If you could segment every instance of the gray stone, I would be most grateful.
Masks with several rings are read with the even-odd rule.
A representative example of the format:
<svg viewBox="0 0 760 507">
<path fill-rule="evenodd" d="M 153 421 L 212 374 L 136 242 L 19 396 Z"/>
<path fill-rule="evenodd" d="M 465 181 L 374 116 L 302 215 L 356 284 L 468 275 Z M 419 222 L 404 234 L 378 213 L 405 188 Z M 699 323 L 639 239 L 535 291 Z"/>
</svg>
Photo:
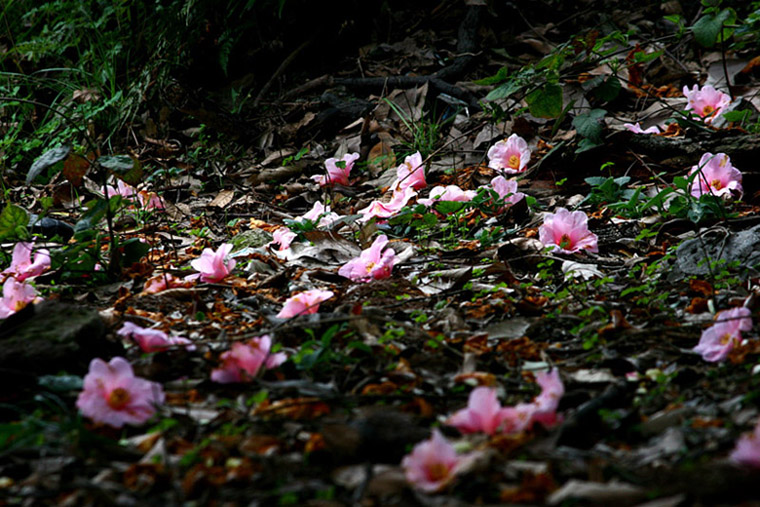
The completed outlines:
<svg viewBox="0 0 760 507">
<path fill-rule="evenodd" d="M 710 262 L 724 260 L 726 265 L 738 260 L 740 269 L 738 274 L 742 277 L 748 277 L 748 268 L 753 268 L 760 264 L 760 224 L 749 229 L 735 233 L 730 232 L 726 233 L 719 229 L 704 234 L 699 238 L 686 240 L 677 248 L 675 268 L 668 277 L 672 280 L 679 279 L 686 275 L 705 275 L 710 273 Z"/>
</svg>

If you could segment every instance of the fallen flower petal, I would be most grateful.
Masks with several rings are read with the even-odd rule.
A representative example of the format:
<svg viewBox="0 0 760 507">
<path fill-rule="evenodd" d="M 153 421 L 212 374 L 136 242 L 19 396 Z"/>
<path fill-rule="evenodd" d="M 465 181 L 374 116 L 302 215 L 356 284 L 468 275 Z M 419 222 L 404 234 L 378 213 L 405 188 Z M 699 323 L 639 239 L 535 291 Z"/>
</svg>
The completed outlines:
<svg viewBox="0 0 760 507">
<path fill-rule="evenodd" d="M 698 197 L 704 194 L 712 194 L 721 197 L 731 198 L 736 193 L 740 198 L 743 194 L 742 179 L 742 173 L 731 164 L 729 156 L 724 153 L 719 153 L 714 155 L 710 153 L 705 153 L 701 158 L 699 164 L 692 167 L 688 174 L 691 176 L 697 173 L 692 182 L 691 189 L 691 195 Z"/>
<path fill-rule="evenodd" d="M 404 457 L 401 464 L 408 482 L 416 488 L 427 493 L 436 493 L 452 482 L 456 475 L 466 463 L 472 461 L 469 455 L 458 456 L 454 448 L 441 434 L 438 430 L 434 428 L 431 439 L 419 443 L 414 447 L 411 453 Z"/>
<path fill-rule="evenodd" d="M 465 434 L 479 432 L 483 432 L 491 436 L 502 429 L 505 418 L 502 407 L 497 398 L 496 390 L 491 388 L 481 386 L 474 389 L 469 396 L 467 407 L 454 413 L 448 420 L 447 424 L 455 427 L 461 432 Z"/>
<path fill-rule="evenodd" d="M 6 280 L 3 286 L 3 297 L 0 301 L 0 319 L 4 319 L 22 309 L 30 303 L 37 301 L 37 292 L 32 286 L 25 282 L 21 282 L 12 277 Z"/>
<path fill-rule="evenodd" d="M 310 211 L 295 219 L 296 222 L 302 222 L 305 220 L 309 220 L 313 222 L 316 222 L 318 227 L 330 227 L 334 222 L 340 218 L 338 214 L 331 211 L 329 206 L 324 206 L 320 201 L 316 201 Z"/>
<path fill-rule="evenodd" d="M 298 235 L 286 227 L 280 227 L 274 232 L 272 241 L 267 245 L 279 245 L 278 250 L 280 251 L 287 250 L 290 246 L 292 242 Z"/>
<path fill-rule="evenodd" d="M 497 176 L 490 181 L 490 186 L 485 186 L 481 188 L 493 189 L 498 194 L 500 199 L 504 202 L 504 206 L 500 207 L 498 211 L 502 212 L 510 206 L 515 204 L 524 198 L 525 194 L 517 191 L 518 185 L 517 181 L 513 180 L 508 180 L 502 176 Z"/>
<path fill-rule="evenodd" d="M 573 253 L 584 249 L 590 252 L 598 252 L 597 236 L 589 231 L 587 223 L 588 218 L 584 212 L 580 211 L 569 212 L 566 208 L 558 208 L 555 213 L 546 213 L 544 219 L 544 224 L 539 227 L 539 239 L 546 247 L 551 247 L 552 251 L 566 253 Z"/>
<path fill-rule="evenodd" d="M 51 267 L 51 261 L 48 249 L 40 249 L 35 252 L 34 259 L 32 262 L 32 255 L 34 244 L 30 242 L 18 242 L 13 248 L 11 265 L 1 273 L 14 277 L 17 281 L 21 282 L 29 278 L 36 277 Z"/>
<path fill-rule="evenodd" d="M 367 207 L 357 211 L 357 213 L 363 215 L 359 221 L 364 222 L 369 220 L 373 217 L 383 219 L 390 218 L 407 205 L 408 201 L 417 195 L 417 192 L 410 186 L 402 190 L 394 189 L 391 200 L 386 203 L 381 201 L 375 200 Z"/>
<path fill-rule="evenodd" d="M 693 351 L 701 354 L 705 361 L 714 362 L 724 361 L 735 346 L 741 342 L 741 331 L 749 331 L 752 327 L 751 311 L 743 306 L 720 312 L 716 316 L 716 323 L 702 332 L 698 345 L 694 347 Z"/>
<path fill-rule="evenodd" d="M 313 314 L 318 311 L 320 303 L 332 297 L 334 293 L 328 290 L 312 289 L 295 295 L 286 300 L 282 309 L 277 315 L 278 318 L 286 319 L 301 315 Z"/>
<path fill-rule="evenodd" d="M 634 124 L 626 123 L 622 125 L 630 131 L 635 134 L 657 134 L 661 131 L 655 126 L 650 127 L 646 129 L 642 129 L 638 122 Z"/>
<path fill-rule="evenodd" d="M 191 286 L 188 283 L 176 277 L 169 273 L 163 273 L 153 277 L 145 282 L 143 292 L 147 294 L 154 294 L 172 288 Z"/>
<path fill-rule="evenodd" d="M 488 166 L 494 169 L 510 174 L 524 172 L 531 156 L 531 152 L 525 140 L 516 134 L 512 134 L 507 140 L 502 140 L 493 145 L 487 152 L 487 156 L 489 160 Z"/>
<path fill-rule="evenodd" d="M 394 189 L 394 195 L 396 190 L 404 190 L 410 187 L 415 190 L 419 190 L 427 186 L 424 170 L 423 161 L 419 151 L 411 155 L 406 157 L 403 164 L 397 167 L 397 179 L 392 186 Z"/>
<path fill-rule="evenodd" d="M 730 460 L 738 464 L 757 468 L 760 467 L 760 423 L 759 421 L 753 432 L 741 435 L 737 442 L 735 447 L 729 457 Z"/>
<path fill-rule="evenodd" d="M 76 404 L 82 414 L 95 422 L 121 428 L 124 424 L 137 425 L 143 424 L 155 414 L 156 406 L 164 402 L 164 393 L 160 384 L 134 376 L 131 365 L 122 357 L 115 357 L 108 363 L 97 357 L 90 362 L 89 371 L 84 379 L 84 390 L 79 394 Z"/>
<path fill-rule="evenodd" d="M 190 265 L 200 273 L 190 276 L 194 278 L 200 277 L 200 281 L 214 283 L 223 280 L 234 268 L 237 262 L 233 259 L 229 259 L 225 261 L 225 259 L 233 248 L 233 244 L 224 243 L 215 251 L 209 248 L 204 249 L 201 255 L 198 259 L 191 261 Z"/>
<path fill-rule="evenodd" d="M 394 250 L 390 248 L 385 249 L 388 243 L 388 239 L 386 235 L 381 235 L 375 239 L 373 243 L 369 248 L 362 251 L 359 257 L 351 260 L 339 269 L 338 273 L 342 276 L 357 282 L 367 282 L 373 279 L 379 280 L 390 277 L 396 259 Z"/>
<path fill-rule="evenodd" d="M 148 353 L 159 352 L 178 345 L 187 345 L 186 350 L 195 350 L 195 347 L 189 339 L 181 337 L 175 337 L 157 329 L 143 328 L 131 322 L 127 321 L 123 325 L 116 333 L 125 338 L 132 339 L 139 345 L 143 352 Z"/>
<path fill-rule="evenodd" d="M 694 111 L 695 114 L 704 119 L 706 123 L 710 123 L 714 117 L 718 117 L 731 102 L 731 98 L 728 94 L 721 92 L 710 86 L 705 86 L 700 89 L 696 84 L 691 90 L 686 86 L 683 87 L 683 95 L 687 98 L 688 103 L 685 109 Z"/>
<path fill-rule="evenodd" d="M 478 194 L 474 191 L 466 191 L 455 185 L 449 185 L 445 187 L 441 186 L 437 186 L 432 189 L 430 193 L 430 197 L 425 199 L 418 199 L 418 203 L 422 204 L 429 207 L 438 202 L 446 201 L 463 202 L 469 202 Z"/>
<path fill-rule="evenodd" d="M 349 176 L 355 162 L 361 155 L 357 153 L 346 154 L 339 160 L 335 158 L 330 158 L 325 161 L 327 175 L 315 175 L 310 177 L 321 186 L 333 185 L 338 184 L 345 185 L 349 185 Z M 343 166 L 342 168 L 338 164 Z"/>
<path fill-rule="evenodd" d="M 256 337 L 245 343 L 234 343 L 229 351 L 225 352 L 221 355 L 222 366 L 212 371 L 211 378 L 215 383 L 231 383 L 248 382 L 255 378 L 261 368 L 272 369 L 283 363 L 287 358 L 286 353 L 271 353 L 271 339 L 268 334 L 260 337 Z"/>
</svg>

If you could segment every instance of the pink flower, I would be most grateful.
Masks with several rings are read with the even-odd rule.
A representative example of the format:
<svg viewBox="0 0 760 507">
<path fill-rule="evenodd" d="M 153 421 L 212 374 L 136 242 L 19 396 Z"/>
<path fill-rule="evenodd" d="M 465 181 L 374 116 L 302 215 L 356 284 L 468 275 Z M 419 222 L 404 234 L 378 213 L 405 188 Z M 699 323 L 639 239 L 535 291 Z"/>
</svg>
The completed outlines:
<svg viewBox="0 0 760 507">
<path fill-rule="evenodd" d="M 736 447 L 729 456 L 730 460 L 738 464 L 757 468 L 760 467 L 760 421 L 753 432 L 743 434 L 736 443 Z"/>
<path fill-rule="evenodd" d="M 234 343 L 229 351 L 225 352 L 221 355 L 222 367 L 212 370 L 211 379 L 216 383 L 229 383 L 250 382 L 258 373 L 262 366 L 268 369 L 276 368 L 288 358 L 285 353 L 271 354 L 271 339 L 268 334 L 250 339 L 247 343 Z"/>
<path fill-rule="evenodd" d="M 286 319 L 301 315 L 306 315 L 315 313 L 318 311 L 320 303 L 332 297 L 334 293 L 328 290 L 312 289 L 295 295 L 287 299 L 282 309 L 277 315 L 278 318 Z"/>
<path fill-rule="evenodd" d="M 163 273 L 148 280 L 147 280 L 144 286 L 143 292 L 149 294 L 153 294 L 172 288 L 182 287 L 186 286 L 186 282 L 176 277 L 169 273 Z"/>
<path fill-rule="evenodd" d="M 703 331 L 698 345 L 692 350 L 701 354 L 704 360 L 711 362 L 724 361 L 735 345 L 741 342 L 741 331 L 749 331 L 752 327 L 751 311 L 743 306 L 729 310 L 720 312 L 716 316 L 716 324 Z"/>
<path fill-rule="evenodd" d="M 349 185 L 349 176 L 355 162 L 360 156 L 357 152 L 350 154 L 345 154 L 339 161 L 335 158 L 330 158 L 325 161 L 327 175 L 315 175 L 310 178 L 316 181 L 321 186 L 340 184 L 343 185 Z M 341 162 L 342 167 L 337 166 L 337 162 Z"/>
<path fill-rule="evenodd" d="M 510 206 L 517 203 L 524 198 L 525 194 L 517 191 L 518 183 L 514 180 L 508 180 L 502 176 L 497 176 L 491 180 L 490 187 L 486 186 L 485 188 L 490 188 L 494 190 L 504 202 L 505 206 L 501 207 L 499 211 L 504 211 Z"/>
<path fill-rule="evenodd" d="M 597 236 L 589 231 L 587 224 L 588 217 L 581 211 L 570 212 L 564 208 L 558 208 L 554 214 L 550 213 L 545 214 L 544 223 L 539 229 L 539 239 L 546 247 L 551 247 L 552 251 L 566 253 L 573 253 L 583 249 L 593 252 L 598 252 Z"/>
<path fill-rule="evenodd" d="M 116 195 L 118 195 L 126 199 L 135 199 L 138 192 L 136 188 L 131 186 L 127 184 L 121 180 L 117 180 L 117 185 L 115 189 L 113 186 L 107 185 L 107 197 L 110 198 Z"/>
<path fill-rule="evenodd" d="M 154 209 L 161 210 L 165 209 L 164 203 L 157 193 L 145 191 L 143 190 L 138 193 L 138 197 L 142 205 L 146 209 Z"/>
<path fill-rule="evenodd" d="M 642 129 L 638 122 L 634 124 L 626 123 L 623 124 L 624 127 L 635 134 L 657 134 L 661 131 L 655 126 L 650 127 L 646 129 Z"/>
<path fill-rule="evenodd" d="M 721 92 L 710 86 L 705 86 L 700 90 L 696 84 L 690 91 L 687 86 L 683 86 L 683 94 L 689 100 L 685 110 L 693 110 L 695 114 L 704 119 L 706 123 L 710 123 L 714 117 L 719 116 L 722 112 L 730 103 L 731 99 L 728 94 Z"/>
<path fill-rule="evenodd" d="M 380 235 L 368 249 L 363 250 L 358 258 L 353 259 L 340 268 L 338 272 L 341 276 L 345 277 L 357 282 L 367 282 L 373 279 L 379 280 L 390 277 L 394 265 L 396 261 L 395 252 L 391 247 L 382 252 L 388 243 L 388 239 L 386 235 Z"/>
<path fill-rule="evenodd" d="M 447 424 L 455 427 L 461 432 L 465 434 L 479 432 L 484 432 L 490 436 L 503 429 L 504 417 L 503 409 L 497 398 L 496 390 L 488 387 L 477 387 L 470 393 L 467 407 L 456 412 L 448 419 Z"/>
<path fill-rule="evenodd" d="M 742 177 L 742 173 L 731 164 L 729 156 L 724 153 L 719 153 L 715 155 L 706 152 L 701 158 L 699 164 L 692 167 L 689 172 L 689 176 L 699 172 L 694 178 L 691 188 L 691 195 L 698 197 L 704 194 L 712 194 L 718 196 L 732 197 L 734 192 L 738 193 L 739 197 L 743 196 Z"/>
<path fill-rule="evenodd" d="M 516 134 L 512 134 L 507 140 L 502 140 L 493 145 L 487 152 L 489 160 L 488 166 L 494 169 L 502 171 L 509 174 L 514 173 L 520 173 L 525 171 L 528 162 L 531 156 L 531 152 L 525 140 Z"/>
<path fill-rule="evenodd" d="M 164 393 L 160 384 L 134 376 L 131 365 L 122 357 L 115 357 L 108 363 L 97 357 L 90 362 L 89 371 L 84 380 L 84 389 L 79 395 L 76 404 L 82 414 L 95 422 L 121 428 L 124 424 L 137 425 L 144 423 L 153 416 L 156 410 L 155 406 L 164 403 Z"/>
<path fill-rule="evenodd" d="M 295 222 L 302 222 L 307 219 L 313 222 L 316 222 L 318 227 L 329 227 L 341 217 L 330 210 L 330 206 L 324 206 L 320 201 L 316 201 L 313 206 L 312 209 L 300 217 L 295 218 Z"/>
<path fill-rule="evenodd" d="M 457 428 L 463 433 L 483 432 L 490 435 L 501 432 L 510 434 L 517 433 L 530 429 L 534 423 L 539 423 L 547 428 L 551 428 L 562 420 L 561 416 L 556 413 L 559 402 L 564 393 L 564 386 L 560 378 L 558 368 L 549 373 L 541 372 L 536 375 L 536 381 L 543 390 L 531 403 L 520 403 L 513 407 L 506 407 L 502 408 L 497 399 L 495 390 L 485 387 L 479 387 L 473 390 L 470 395 L 467 408 L 459 411 L 450 417 L 447 423 Z"/>
<path fill-rule="evenodd" d="M 292 242 L 298 235 L 286 227 L 280 227 L 275 231 L 273 235 L 273 240 L 267 246 L 276 244 L 279 245 L 278 251 L 287 250 L 290 246 Z"/>
<path fill-rule="evenodd" d="M 536 376 L 536 381 L 543 390 L 534 400 L 533 404 L 535 407 L 532 413 L 531 421 L 541 423 L 544 427 L 549 428 L 562 421 L 561 417 L 556 413 L 560 400 L 564 394 L 565 390 L 559 374 L 559 370 L 556 368 L 550 372 L 539 372 Z"/>
<path fill-rule="evenodd" d="M 191 261 L 191 266 L 201 273 L 188 276 L 186 279 L 194 279 L 199 277 L 201 281 L 215 283 L 220 281 L 226 277 L 234 268 L 237 262 L 233 259 L 229 259 L 225 261 L 225 259 L 233 248 L 233 244 L 223 243 L 216 252 L 209 248 L 204 249 L 201 255 L 198 259 Z"/>
<path fill-rule="evenodd" d="M 29 278 L 36 277 L 46 270 L 50 268 L 51 262 L 49 251 L 46 249 L 38 249 L 34 256 L 34 261 L 32 261 L 33 243 L 29 242 L 18 242 L 13 248 L 11 265 L 1 273 L 13 276 L 17 281 L 21 282 Z"/>
<path fill-rule="evenodd" d="M 419 443 L 414 447 L 411 453 L 404 457 L 401 464 L 408 482 L 421 491 L 428 493 L 436 493 L 452 482 L 456 475 L 467 465 L 472 462 L 472 457 L 468 455 L 458 456 L 454 448 L 441 434 L 438 430 L 434 428 L 431 439 Z"/>
<path fill-rule="evenodd" d="M 21 310 L 30 303 L 34 302 L 38 299 L 36 291 L 32 286 L 25 282 L 19 282 L 17 279 L 10 277 L 5 282 L 3 286 L 3 297 L 0 301 L 0 319 L 4 319 Z"/>
<path fill-rule="evenodd" d="M 374 217 L 382 219 L 386 219 L 391 217 L 397 213 L 407 204 L 409 200 L 417 195 L 417 192 L 410 186 L 401 190 L 395 188 L 390 201 L 386 203 L 376 200 L 367 207 L 357 211 L 357 213 L 363 215 L 358 221 L 364 222 L 369 220 Z"/>
<path fill-rule="evenodd" d="M 177 345 L 187 345 L 187 350 L 195 350 L 195 347 L 189 339 L 181 337 L 168 336 L 165 332 L 155 329 L 143 328 L 127 321 L 123 325 L 116 333 L 125 338 L 131 338 L 139 345 L 143 352 L 150 353 L 163 351 Z"/>
<path fill-rule="evenodd" d="M 466 202 L 470 201 L 475 197 L 476 192 L 470 190 L 466 191 L 455 185 L 450 185 L 445 187 L 441 186 L 437 186 L 432 189 L 430 193 L 430 197 L 426 199 L 418 199 L 418 203 L 423 204 L 428 207 L 431 206 L 437 202 L 447 201 Z"/>
<path fill-rule="evenodd" d="M 427 187 L 424 170 L 423 161 L 419 151 L 411 155 L 406 157 L 404 163 L 397 167 L 397 179 L 392 186 L 394 189 L 394 194 L 396 189 L 404 190 L 409 187 L 418 190 Z"/>
</svg>

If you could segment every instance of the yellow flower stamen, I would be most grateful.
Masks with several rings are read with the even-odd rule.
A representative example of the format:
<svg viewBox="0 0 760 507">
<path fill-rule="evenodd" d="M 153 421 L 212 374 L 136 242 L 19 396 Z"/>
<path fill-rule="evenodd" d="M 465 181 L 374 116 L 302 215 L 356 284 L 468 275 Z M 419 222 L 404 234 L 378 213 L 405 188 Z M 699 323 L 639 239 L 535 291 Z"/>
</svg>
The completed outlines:
<svg viewBox="0 0 760 507">
<path fill-rule="evenodd" d="M 435 482 L 445 479 L 449 474 L 449 469 L 445 464 L 441 463 L 435 463 L 428 466 L 427 471 L 428 479 Z"/>
<path fill-rule="evenodd" d="M 519 169 L 520 163 L 520 157 L 517 155 L 511 155 L 508 160 L 508 164 L 510 168 L 515 169 Z"/>
<path fill-rule="evenodd" d="M 130 393 L 126 389 L 122 388 L 115 388 L 110 394 L 107 400 L 108 406 L 115 410 L 120 410 L 124 408 L 130 401 Z"/>
</svg>

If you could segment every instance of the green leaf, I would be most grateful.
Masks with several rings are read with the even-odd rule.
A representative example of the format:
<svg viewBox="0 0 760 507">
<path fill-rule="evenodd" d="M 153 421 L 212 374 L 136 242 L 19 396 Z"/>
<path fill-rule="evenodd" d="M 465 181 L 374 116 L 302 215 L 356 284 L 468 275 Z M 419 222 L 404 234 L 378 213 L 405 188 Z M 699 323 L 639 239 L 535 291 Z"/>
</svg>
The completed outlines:
<svg viewBox="0 0 760 507">
<path fill-rule="evenodd" d="M 732 13 L 730 9 L 722 9 L 719 13 L 715 14 L 710 13 L 703 16 L 691 27 L 693 33 L 696 41 L 704 47 L 712 47 L 717 42 L 724 24 L 732 17 Z M 727 36 L 724 32 L 724 38 Z"/>
<path fill-rule="evenodd" d="M 475 84 L 482 85 L 491 85 L 504 82 L 507 78 L 508 74 L 508 70 L 506 67 L 502 67 L 494 76 L 487 77 L 479 80 L 474 81 Z"/>
<path fill-rule="evenodd" d="M 636 63 L 647 63 L 652 61 L 660 57 L 664 52 L 664 50 L 660 50 L 651 53 L 647 53 L 643 51 L 636 52 L 633 56 Z"/>
<path fill-rule="evenodd" d="M 7 238 L 19 238 L 24 239 L 28 238 L 29 234 L 26 228 L 29 222 L 29 218 L 26 211 L 18 206 L 9 203 L 0 214 L 0 240 Z"/>
<path fill-rule="evenodd" d="M 539 89 L 534 91 L 527 95 L 525 99 L 528 104 L 529 110 L 533 116 L 541 118 L 556 118 L 561 114 L 563 102 L 562 90 L 561 86 L 555 83 L 547 83 Z"/>
<path fill-rule="evenodd" d="M 744 109 L 746 110 L 738 110 L 730 111 L 723 113 L 723 117 L 729 122 L 743 122 L 747 121 L 752 114 L 750 110 Z"/>
<path fill-rule="evenodd" d="M 122 267 L 129 267 L 133 264 L 140 261 L 145 256 L 146 256 L 150 248 L 148 244 L 143 242 L 138 238 L 132 238 L 125 241 L 121 244 L 122 253 L 121 258 Z"/>
<path fill-rule="evenodd" d="M 508 97 L 514 93 L 522 88 L 522 84 L 516 80 L 513 80 L 502 85 L 489 92 L 485 99 L 487 101 L 492 101 L 497 100 Z"/>
<path fill-rule="evenodd" d="M 615 75 L 610 75 L 600 83 L 601 84 L 594 89 L 594 93 L 599 100 L 607 102 L 614 100 L 618 95 L 621 89 L 620 81 Z"/>
<path fill-rule="evenodd" d="M 68 155 L 71 149 L 69 146 L 59 146 L 46 152 L 33 163 L 28 172 L 26 179 L 26 184 L 31 184 L 34 180 L 41 172 L 65 159 Z"/>
<path fill-rule="evenodd" d="M 578 147 L 575 151 L 576 154 L 584 152 L 590 150 L 599 146 L 601 146 L 601 143 L 596 143 L 588 139 L 584 139 L 579 140 Z"/>
<path fill-rule="evenodd" d="M 139 161 L 126 155 L 118 155 L 114 156 L 103 156 L 98 158 L 97 162 L 104 167 L 112 171 L 115 175 L 126 183 L 134 186 L 140 183 L 143 173 L 141 165 Z"/>
<path fill-rule="evenodd" d="M 597 145 L 602 143 L 602 137 L 603 125 L 602 120 L 606 114 L 606 110 L 600 109 L 591 109 L 588 113 L 580 115 L 573 119 L 572 124 L 579 134 L 586 139 Z"/>
<path fill-rule="evenodd" d="M 462 209 L 465 205 L 465 203 L 456 201 L 442 201 L 435 204 L 435 210 L 444 215 L 448 215 L 452 213 L 455 213 Z"/>
<path fill-rule="evenodd" d="M 82 216 L 79 221 L 75 224 L 74 229 L 75 234 L 90 230 L 94 230 L 98 223 L 106 214 L 109 203 L 114 203 L 116 204 L 121 202 L 121 198 L 117 195 L 108 200 L 103 199 L 99 199 L 88 202 L 86 205 L 89 209 Z"/>
</svg>

